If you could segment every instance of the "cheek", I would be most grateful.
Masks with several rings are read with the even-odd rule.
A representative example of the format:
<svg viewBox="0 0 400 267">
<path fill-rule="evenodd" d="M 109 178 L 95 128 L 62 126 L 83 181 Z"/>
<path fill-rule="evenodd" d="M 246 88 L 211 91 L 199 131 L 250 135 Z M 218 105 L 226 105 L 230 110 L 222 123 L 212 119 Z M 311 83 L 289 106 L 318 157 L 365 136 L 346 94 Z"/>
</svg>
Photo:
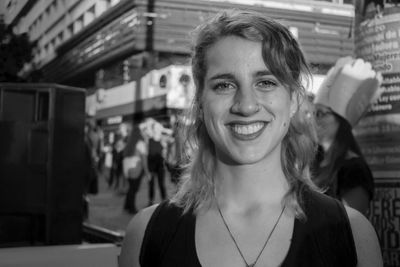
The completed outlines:
<svg viewBox="0 0 400 267">
<path fill-rule="evenodd" d="M 289 127 L 291 119 L 289 107 L 290 107 L 289 104 L 291 103 L 286 103 L 286 105 L 281 106 L 284 107 L 282 110 L 283 123 L 282 124 L 283 128 L 287 128 L 286 129 Z"/>
<path fill-rule="evenodd" d="M 209 103 L 204 105 L 203 106 L 203 115 L 202 113 L 203 122 L 206 128 L 208 133 L 211 134 L 215 130 L 217 126 L 217 121 L 219 120 L 222 111 L 215 105 L 210 105 Z"/>
<path fill-rule="evenodd" d="M 277 103 L 275 103 L 276 108 L 278 111 L 280 115 L 281 113 L 282 118 L 285 122 L 286 123 L 290 122 L 291 106 L 291 104 L 290 100 L 285 100 L 287 101 L 281 101 Z"/>
<path fill-rule="evenodd" d="M 203 116 L 204 120 L 211 120 L 217 113 L 218 115 L 218 110 L 216 110 L 215 106 L 208 100 L 206 100 L 202 106 Z"/>
<path fill-rule="evenodd" d="M 208 119 L 212 119 L 215 117 L 220 117 L 226 112 L 227 108 L 229 105 L 229 99 L 225 97 L 225 98 L 217 96 L 214 94 L 209 94 L 205 93 L 201 99 L 204 116 L 208 118 Z"/>
</svg>

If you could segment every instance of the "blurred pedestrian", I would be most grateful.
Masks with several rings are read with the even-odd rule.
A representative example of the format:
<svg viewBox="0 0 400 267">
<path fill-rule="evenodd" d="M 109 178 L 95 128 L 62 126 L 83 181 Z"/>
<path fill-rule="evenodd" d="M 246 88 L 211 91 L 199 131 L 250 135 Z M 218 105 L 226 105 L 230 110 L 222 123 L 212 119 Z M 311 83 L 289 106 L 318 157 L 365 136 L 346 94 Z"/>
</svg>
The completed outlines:
<svg viewBox="0 0 400 267">
<path fill-rule="evenodd" d="M 178 115 L 174 114 L 171 114 L 170 118 L 169 127 L 170 133 L 165 135 L 165 144 L 166 148 L 165 159 L 165 166 L 169 173 L 171 181 L 176 188 L 179 182 L 179 178 L 182 172 L 182 167 L 180 166 L 184 164 L 180 152 L 182 151 L 180 148 L 180 142 L 177 141 L 178 121 Z"/>
<path fill-rule="evenodd" d="M 88 163 L 86 168 L 90 169 L 89 173 L 89 177 L 87 192 L 90 194 L 98 194 L 98 178 L 99 174 L 98 170 L 99 154 L 100 138 L 101 138 L 97 131 L 96 126 L 94 119 L 88 118 L 85 124 L 85 142 L 88 155 L 87 158 Z"/>
<path fill-rule="evenodd" d="M 315 112 L 318 125 L 319 152 L 316 161 L 314 182 L 321 188 L 326 190 L 326 194 L 339 199 L 344 203 L 366 215 L 374 194 L 374 183 L 372 174 L 352 133 L 352 128 L 359 120 L 376 97 L 381 78 L 371 67 L 370 63 L 365 62 L 361 59 L 345 58 L 339 59 L 335 66 L 331 69 L 316 95 L 315 100 Z"/>
<path fill-rule="evenodd" d="M 97 170 L 100 175 L 104 173 L 103 172 L 105 165 L 105 161 L 106 153 L 104 136 L 104 132 L 101 126 L 100 122 L 96 122 L 95 131 L 98 138 L 98 143 L 96 147 L 97 153 L 98 155 Z"/>
<path fill-rule="evenodd" d="M 117 192 L 122 191 L 124 190 L 123 183 L 124 178 L 123 175 L 123 168 L 122 164 L 123 156 L 123 152 L 125 148 L 126 144 L 125 137 L 119 133 L 117 133 L 115 137 L 114 142 L 112 145 L 112 163 L 110 171 L 110 177 L 108 181 L 110 187 L 117 191 Z"/>
<path fill-rule="evenodd" d="M 166 143 L 167 148 L 166 151 L 166 155 L 165 164 L 168 171 L 170 175 L 170 179 L 173 184 L 176 185 L 178 184 L 181 173 L 180 161 L 178 157 L 178 152 L 179 150 L 177 146 L 178 142 L 177 143 L 175 136 L 175 132 L 173 135 L 169 137 L 167 142 Z"/>
<path fill-rule="evenodd" d="M 172 199 L 150 207 L 137 214 L 130 223 L 126 232 L 119 261 L 121 267 L 153 266 L 192 266 L 247 267 L 273 266 L 292 267 L 325 266 L 382 267 L 382 259 L 376 233 L 366 218 L 350 207 L 345 207 L 340 201 L 320 193 L 312 183 L 309 170 L 315 150 L 315 145 L 307 126 L 299 107 L 306 97 L 303 82 L 310 74 L 306 61 L 298 43 L 286 27 L 262 14 L 236 10 L 231 12 L 222 12 L 198 27 L 194 40 L 192 59 L 192 71 L 196 86 L 196 91 L 192 107 L 182 134 L 191 149 L 190 156 L 178 192 Z"/>
<path fill-rule="evenodd" d="M 98 175 L 96 163 L 96 156 L 95 151 L 96 153 L 94 142 L 92 136 L 93 124 L 88 120 L 86 120 L 84 128 L 84 150 L 85 156 L 84 169 L 85 175 L 83 198 L 83 218 L 87 220 L 89 213 L 89 201 L 88 194 L 98 194 Z"/>
<path fill-rule="evenodd" d="M 147 153 L 146 144 L 140 131 L 139 127 L 135 125 L 132 129 L 128 138 L 126 146 L 123 153 L 123 162 L 124 176 L 127 181 L 129 185 L 127 194 L 125 199 L 124 206 L 124 210 L 131 214 L 135 214 L 137 212 L 136 201 L 136 195 L 140 187 L 141 181 L 143 177 L 149 175 L 149 171 L 147 165 Z"/>
<path fill-rule="evenodd" d="M 149 195 L 149 201 L 148 205 L 150 206 L 154 204 L 155 192 L 155 185 L 156 179 L 158 185 L 160 196 L 162 200 L 165 200 L 167 196 L 165 184 L 165 165 L 164 161 L 163 152 L 164 148 L 162 142 L 162 130 L 163 126 L 155 120 L 150 127 L 150 133 L 148 141 L 148 153 L 147 157 L 148 161 L 148 167 L 150 174 L 149 187 L 148 197 Z"/>
</svg>

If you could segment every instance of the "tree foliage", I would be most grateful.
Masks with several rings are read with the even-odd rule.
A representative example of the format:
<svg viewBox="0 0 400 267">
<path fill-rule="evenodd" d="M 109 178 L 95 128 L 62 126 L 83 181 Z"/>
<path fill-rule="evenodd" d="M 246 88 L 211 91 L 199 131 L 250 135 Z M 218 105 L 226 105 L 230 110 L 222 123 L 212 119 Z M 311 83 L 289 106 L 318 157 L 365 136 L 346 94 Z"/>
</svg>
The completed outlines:
<svg viewBox="0 0 400 267">
<path fill-rule="evenodd" d="M 29 38 L 27 33 L 19 34 L 15 34 L 11 26 L 4 23 L 5 22 L 0 21 L 0 82 L 22 82 L 25 80 L 18 76 L 19 71 L 23 68 L 24 64 L 31 61 L 33 57 L 33 53 L 34 43 L 30 42 Z"/>
</svg>

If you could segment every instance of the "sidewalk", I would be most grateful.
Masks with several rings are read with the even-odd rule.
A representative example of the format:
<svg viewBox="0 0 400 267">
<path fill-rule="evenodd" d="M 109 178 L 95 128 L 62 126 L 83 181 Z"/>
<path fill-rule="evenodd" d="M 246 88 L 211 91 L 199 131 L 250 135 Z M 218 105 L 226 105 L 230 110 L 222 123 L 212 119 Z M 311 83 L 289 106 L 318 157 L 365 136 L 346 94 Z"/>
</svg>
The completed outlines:
<svg viewBox="0 0 400 267">
<path fill-rule="evenodd" d="M 105 178 L 105 174 L 99 176 L 99 193 L 96 195 L 89 195 L 89 216 L 87 222 L 94 225 L 106 228 L 113 231 L 124 233 L 127 226 L 132 216 L 123 210 L 123 206 L 125 198 L 125 194 L 121 192 L 117 192 L 112 189 L 109 189 Z M 148 203 L 148 184 L 147 180 L 143 179 L 136 199 L 137 207 L 139 209 L 145 208 Z M 170 182 L 170 177 L 168 172 L 166 172 L 165 181 L 168 196 L 172 195 L 176 187 Z M 155 185 L 156 190 L 155 193 L 155 201 L 156 203 L 160 202 L 160 196 L 157 182 Z M 103 172 L 108 174 L 108 171 Z"/>
</svg>

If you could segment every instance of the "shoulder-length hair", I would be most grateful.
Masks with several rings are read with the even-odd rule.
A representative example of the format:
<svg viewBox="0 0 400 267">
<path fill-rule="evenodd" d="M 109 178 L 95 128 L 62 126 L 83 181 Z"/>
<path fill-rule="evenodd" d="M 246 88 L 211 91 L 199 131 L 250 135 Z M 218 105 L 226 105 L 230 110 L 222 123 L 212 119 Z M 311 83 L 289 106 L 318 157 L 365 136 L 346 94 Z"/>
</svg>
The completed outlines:
<svg viewBox="0 0 400 267">
<path fill-rule="evenodd" d="M 199 26 L 194 32 L 194 36 L 192 52 L 192 69 L 193 77 L 196 87 L 196 92 L 191 108 L 186 116 L 179 136 L 184 138 L 182 148 L 186 149 L 183 153 L 187 155 L 180 186 L 172 201 L 188 210 L 193 208 L 195 212 L 202 208 L 210 207 L 213 201 L 215 192 L 214 169 L 216 155 L 214 145 L 209 136 L 203 123 L 200 118 L 200 100 L 204 87 L 204 80 L 207 69 L 206 55 L 209 49 L 222 38 L 229 36 L 237 36 L 251 41 L 262 42 L 262 57 L 266 65 L 271 72 L 289 91 L 292 97 L 297 97 L 299 104 L 305 104 L 307 100 L 303 81 L 308 82 L 311 75 L 303 54 L 297 41 L 286 27 L 264 15 L 249 11 L 232 10 L 219 13 L 212 19 Z M 283 165 L 283 170 L 290 187 L 284 199 L 284 204 L 293 209 L 297 217 L 304 217 L 301 192 L 306 188 L 315 188 L 310 178 L 309 167 L 316 151 L 316 136 L 313 117 L 309 115 L 300 108 L 292 118 L 288 131 L 282 142 L 281 160 Z"/>
</svg>

